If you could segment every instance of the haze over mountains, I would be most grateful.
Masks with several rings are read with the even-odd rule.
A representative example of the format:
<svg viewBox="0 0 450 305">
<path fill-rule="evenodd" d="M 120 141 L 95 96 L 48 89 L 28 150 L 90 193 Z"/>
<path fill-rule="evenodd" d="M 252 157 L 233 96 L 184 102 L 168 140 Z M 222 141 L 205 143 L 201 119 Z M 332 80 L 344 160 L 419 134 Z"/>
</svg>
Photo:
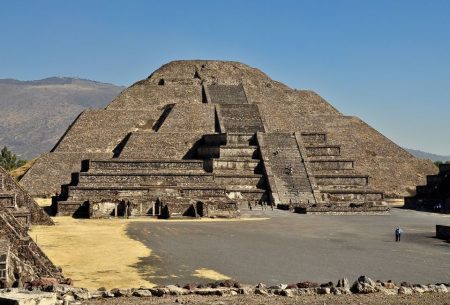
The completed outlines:
<svg viewBox="0 0 450 305">
<path fill-rule="evenodd" d="M 76 117 L 86 108 L 102 108 L 110 102 L 122 91 L 124 87 L 82 79 L 65 77 L 53 77 L 45 79 L 32 81 L 20 81 L 12 79 L 0 79 L 0 147 L 6 146 L 22 158 L 30 159 L 50 150 Z"/>
<path fill-rule="evenodd" d="M 0 79 L 0 150 L 4 145 L 24 159 L 30 159 L 50 150 L 77 116 L 86 108 L 102 108 L 114 99 L 126 87 L 77 78 L 63 77 L 51 77 L 42 80 L 26 81 L 21 81 L 13 79 Z M 435 161 L 450 161 L 450 156 L 443 156 L 412 149 L 407 149 L 410 153 L 419 158 Z"/>
</svg>

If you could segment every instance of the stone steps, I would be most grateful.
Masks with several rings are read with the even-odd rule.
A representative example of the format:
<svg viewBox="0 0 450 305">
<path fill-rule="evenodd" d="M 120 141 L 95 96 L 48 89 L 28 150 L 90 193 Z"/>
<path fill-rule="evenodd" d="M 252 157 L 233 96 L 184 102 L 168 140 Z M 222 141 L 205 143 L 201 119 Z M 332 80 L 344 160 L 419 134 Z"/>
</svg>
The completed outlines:
<svg viewBox="0 0 450 305">
<path fill-rule="evenodd" d="M 226 145 L 253 145 L 255 142 L 255 134 L 253 133 L 235 133 L 227 132 L 226 135 Z"/>
<path fill-rule="evenodd" d="M 251 159 L 253 158 L 257 158 L 259 157 L 258 150 L 257 146 L 240 145 L 236 145 L 232 146 L 226 145 L 227 146 L 222 146 L 220 147 L 219 156 L 221 158 L 234 157 L 242 157 Z"/>
<path fill-rule="evenodd" d="M 135 160 L 113 159 L 108 159 L 104 160 L 87 160 L 83 165 L 83 171 L 130 171 L 134 170 L 142 172 L 143 171 L 177 170 L 185 172 L 204 172 L 202 160 Z"/>
<path fill-rule="evenodd" d="M 55 212 L 57 216 L 72 216 L 76 214 L 83 206 L 85 201 L 82 200 L 78 201 L 72 201 L 66 200 L 68 201 L 58 201 L 57 203 L 57 207 Z"/>
<path fill-rule="evenodd" d="M 192 183 L 214 183 L 214 178 L 211 173 L 192 173 L 170 172 L 125 172 L 112 173 L 112 172 L 93 173 L 89 172 L 82 172 L 78 174 L 78 185 L 95 184 L 104 184 L 113 185 L 117 184 L 124 185 L 150 185 L 167 184 Z"/>
<path fill-rule="evenodd" d="M 322 186 L 367 186 L 368 182 L 368 175 L 342 174 L 315 174 L 314 177 L 317 185 Z"/>
<path fill-rule="evenodd" d="M 366 189 L 320 189 L 321 197 L 321 201 L 324 202 L 370 202 L 383 201 L 384 197 L 383 193 L 378 191 Z"/>
<path fill-rule="evenodd" d="M 266 181 L 264 175 L 260 174 L 250 174 L 228 173 L 218 173 L 214 175 L 214 180 L 218 185 L 225 186 L 236 186 L 240 185 L 245 187 L 249 187 L 262 189 L 266 189 Z"/>
<path fill-rule="evenodd" d="M 314 159 L 312 158 L 308 161 L 310 166 L 313 171 L 332 170 L 354 170 L 354 160 L 342 159 Z"/>
<path fill-rule="evenodd" d="M 178 196 L 185 197 L 206 198 L 220 196 L 225 196 L 225 189 L 217 187 L 191 186 L 69 186 L 69 194 L 68 201 L 102 200 L 112 198 L 112 199 L 121 198 L 133 198 L 137 200 L 146 200 L 163 196 Z"/>
<path fill-rule="evenodd" d="M 300 150 L 294 135 L 290 133 L 273 133 L 269 134 L 263 134 L 260 141 L 263 143 L 264 155 L 266 166 L 270 168 L 270 172 L 273 177 L 271 181 L 273 181 L 273 189 L 276 189 L 276 195 L 279 201 L 277 204 L 288 204 L 289 202 L 314 201 L 310 180 L 309 180 Z"/>
<path fill-rule="evenodd" d="M 326 145 L 322 144 L 324 145 L 310 145 L 305 147 L 306 153 L 308 157 L 317 156 L 340 156 L 341 150 L 340 146 L 336 145 Z"/>
<path fill-rule="evenodd" d="M 230 187 L 227 187 L 226 191 L 227 195 L 229 198 L 238 202 L 260 202 L 263 200 L 268 201 L 268 194 L 266 190 L 258 189 L 246 189 Z"/>
<path fill-rule="evenodd" d="M 306 214 L 315 214 L 324 215 L 328 214 L 333 215 L 347 215 L 345 214 L 354 215 L 384 215 L 389 214 L 389 207 L 387 206 L 342 206 L 326 205 L 328 206 L 305 207 L 307 208 L 301 207 L 296 208 L 293 210 L 297 213 Z"/>
<path fill-rule="evenodd" d="M 3 174 L 0 173 L 0 192 L 4 191 L 4 178 Z"/>
<path fill-rule="evenodd" d="M 250 159 L 228 158 L 230 159 L 213 159 L 213 172 L 215 173 L 222 174 L 228 171 L 234 171 L 241 174 L 246 173 L 259 173 L 261 170 L 261 165 L 260 160 Z"/>
<path fill-rule="evenodd" d="M 306 144 L 325 144 L 327 141 L 327 137 L 326 133 L 322 132 L 302 132 L 301 135 L 302 141 Z"/>
</svg>

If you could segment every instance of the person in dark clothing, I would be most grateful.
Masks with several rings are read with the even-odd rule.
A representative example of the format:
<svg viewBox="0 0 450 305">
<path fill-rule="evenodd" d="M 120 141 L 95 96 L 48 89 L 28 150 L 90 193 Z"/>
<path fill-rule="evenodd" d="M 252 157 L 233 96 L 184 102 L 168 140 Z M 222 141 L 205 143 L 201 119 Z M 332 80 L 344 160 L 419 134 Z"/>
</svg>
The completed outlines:
<svg viewBox="0 0 450 305">
<path fill-rule="evenodd" d="M 403 232 L 403 230 L 399 227 L 398 226 L 395 230 L 395 240 L 396 242 L 400 242 L 401 240 L 401 236 Z"/>
</svg>

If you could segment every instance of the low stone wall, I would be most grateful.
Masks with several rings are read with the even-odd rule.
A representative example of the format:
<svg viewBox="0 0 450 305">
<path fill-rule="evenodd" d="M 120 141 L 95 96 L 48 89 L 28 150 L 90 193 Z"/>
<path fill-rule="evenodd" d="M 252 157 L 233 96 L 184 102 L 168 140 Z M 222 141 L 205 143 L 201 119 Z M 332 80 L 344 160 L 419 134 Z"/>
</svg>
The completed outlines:
<svg viewBox="0 0 450 305">
<path fill-rule="evenodd" d="M 126 289 L 116 288 L 108 290 L 102 288 L 92 291 L 82 288 L 77 288 L 67 285 L 53 285 L 51 279 L 43 279 L 32 282 L 29 289 L 0 289 L 0 301 L 12 299 L 19 294 L 30 295 L 30 299 L 40 294 L 47 297 L 51 294 L 58 304 L 78 304 L 87 300 L 105 298 L 122 298 L 141 297 L 145 298 L 189 295 L 208 296 L 258 295 L 263 296 L 277 296 L 292 297 L 298 295 L 324 295 L 328 294 L 341 295 L 381 293 L 388 295 L 402 295 L 432 293 L 450 293 L 450 283 L 442 283 L 423 285 L 404 282 L 397 284 L 391 281 L 384 282 L 380 281 L 374 281 L 366 276 L 361 276 L 351 285 L 347 278 L 340 279 L 336 284 L 332 282 L 321 284 L 308 281 L 289 284 L 281 284 L 270 286 L 260 283 L 256 286 L 244 285 L 233 280 L 217 281 L 206 285 L 188 284 L 184 286 L 175 285 L 159 286 L 152 288 L 141 287 L 134 289 Z"/>
<path fill-rule="evenodd" d="M 436 225 L 436 237 L 441 239 L 448 240 L 450 241 L 450 226 L 440 225 Z"/>
</svg>

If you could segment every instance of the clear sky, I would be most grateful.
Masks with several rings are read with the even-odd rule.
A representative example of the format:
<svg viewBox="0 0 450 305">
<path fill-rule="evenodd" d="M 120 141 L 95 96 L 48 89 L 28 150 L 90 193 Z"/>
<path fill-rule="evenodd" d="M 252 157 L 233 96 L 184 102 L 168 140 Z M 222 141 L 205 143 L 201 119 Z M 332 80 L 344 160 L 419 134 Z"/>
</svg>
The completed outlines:
<svg viewBox="0 0 450 305">
<path fill-rule="evenodd" d="M 216 59 L 240 61 L 261 69 L 271 77 L 295 88 L 314 90 L 345 114 L 358 116 L 401 146 L 450 156 L 450 1 L 442 0 L 402 0 L 270 1 L 257 0 L 225 1 L 162 1 L 113 0 L 101 1 L 46 1 L 0 0 L 0 78 L 14 78 L 24 80 L 38 79 L 53 76 L 73 76 L 122 85 L 129 85 L 147 76 L 162 64 L 175 59 Z"/>
</svg>

